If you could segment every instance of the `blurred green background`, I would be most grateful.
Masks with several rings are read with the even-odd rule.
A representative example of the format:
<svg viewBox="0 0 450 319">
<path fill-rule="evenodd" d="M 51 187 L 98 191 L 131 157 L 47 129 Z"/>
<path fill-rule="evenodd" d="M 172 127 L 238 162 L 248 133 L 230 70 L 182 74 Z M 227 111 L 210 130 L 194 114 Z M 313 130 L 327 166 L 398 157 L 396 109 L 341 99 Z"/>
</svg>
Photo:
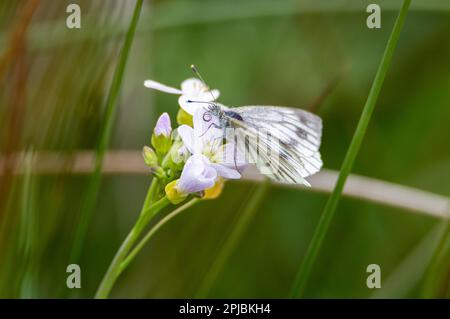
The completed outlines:
<svg viewBox="0 0 450 319">
<path fill-rule="evenodd" d="M 126 68 L 110 148 L 115 149 L 139 150 L 149 143 L 154 123 L 161 112 L 167 111 L 175 122 L 177 97 L 144 89 L 143 81 L 149 78 L 174 86 L 192 75 L 188 65 L 195 64 L 210 85 L 221 90 L 220 102 L 231 106 L 257 104 L 296 106 L 308 109 L 331 83 L 337 83 L 316 110 L 324 122 L 322 153 L 325 168 L 339 170 L 354 131 L 401 1 L 376 1 L 382 8 L 382 29 L 368 29 L 366 7 L 371 1 L 293 1 L 254 0 L 238 1 L 174 1 L 145 1 Z M 43 1 L 23 0 L 0 2 L 0 146 L 3 155 L 29 149 L 73 153 L 79 150 L 94 150 L 104 121 L 104 106 L 119 52 L 133 12 L 134 1 L 79 0 Z M 45 174 L 11 175 L 3 164 L 0 179 L 0 298 L 28 297 L 49 298 L 92 297 L 116 250 L 135 221 L 151 179 L 150 175 L 122 174 L 104 176 L 81 256 L 82 288 L 71 291 L 65 286 L 70 254 L 89 178 L 86 174 Z M 412 5 L 370 125 L 353 169 L 354 173 L 450 196 L 450 4 L 446 1 L 417 1 Z M 429 260 L 436 248 L 436 239 L 445 225 L 442 220 L 343 196 L 308 285 L 305 296 L 314 298 L 421 297 Z M 287 296 L 328 195 L 270 185 L 207 296 L 218 298 L 283 298 Z M 258 186 L 239 180 L 228 183 L 222 196 L 214 201 L 203 202 L 184 212 L 162 228 L 119 279 L 111 296 L 129 298 L 157 298 L 194 297 L 224 243 Z M 440 271 L 432 274 L 437 282 L 432 297 L 449 297 L 450 273 L 448 249 L 443 249 Z M 374 291 L 366 287 L 366 266 L 373 263 L 381 265 L 382 289 Z M 72 2 L 81 6 L 82 29 L 68 29 L 65 24 L 67 6 Z M 26 25 L 27 9 L 32 11 L 31 21 Z M 407 262 L 406 272 L 397 268 Z"/>
</svg>

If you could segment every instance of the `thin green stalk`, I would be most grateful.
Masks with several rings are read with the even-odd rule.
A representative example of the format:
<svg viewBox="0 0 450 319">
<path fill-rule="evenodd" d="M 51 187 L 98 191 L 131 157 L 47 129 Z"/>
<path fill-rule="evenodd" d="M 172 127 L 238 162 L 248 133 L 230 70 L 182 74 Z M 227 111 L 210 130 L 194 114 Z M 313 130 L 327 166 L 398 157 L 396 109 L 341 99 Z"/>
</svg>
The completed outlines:
<svg viewBox="0 0 450 319">
<path fill-rule="evenodd" d="M 83 207 L 81 211 L 80 221 L 76 233 L 73 248 L 71 254 L 71 262 L 76 263 L 78 262 L 84 242 L 88 225 L 93 212 L 101 183 L 101 175 L 102 165 L 105 153 L 110 141 L 117 108 L 117 100 L 123 80 L 126 65 L 141 11 L 143 0 L 137 0 L 134 11 L 125 39 L 124 44 L 121 50 L 117 66 L 115 70 L 106 105 L 105 116 L 105 121 L 102 129 L 99 143 L 96 150 L 96 158 L 94 171 L 90 179 Z"/>
<path fill-rule="evenodd" d="M 166 196 L 165 196 L 149 207 L 142 211 L 136 223 L 121 245 L 111 263 L 96 293 L 95 298 L 100 299 L 107 298 L 113 286 L 123 269 L 120 268 L 123 261 L 153 216 L 170 203 Z M 148 193 L 151 193 L 153 187 L 150 187 Z"/>
<path fill-rule="evenodd" d="M 390 272 L 387 278 L 383 279 L 381 289 L 376 289 L 370 297 L 371 299 L 390 298 L 407 298 L 411 292 L 419 283 L 423 278 L 428 266 L 433 257 L 433 253 L 439 245 L 439 243 L 445 232 L 446 225 L 440 223 L 431 229 L 409 254 L 398 264 L 394 270 Z"/>
<path fill-rule="evenodd" d="M 448 261 L 450 250 L 450 219 L 447 218 L 440 223 L 443 230 L 440 236 L 438 244 L 433 254 L 428 266 L 425 274 L 421 292 L 421 298 L 431 298 L 438 297 L 439 290 L 443 282 L 442 278 L 446 276 L 448 271 Z"/>
<path fill-rule="evenodd" d="M 348 150 L 345 157 L 333 192 L 328 200 L 313 236 L 303 261 L 295 278 L 293 286 L 290 294 L 291 298 L 302 297 L 313 266 L 316 260 L 319 251 L 336 209 L 344 187 L 347 178 L 350 172 L 361 145 L 385 78 L 391 62 L 405 19 L 411 0 L 404 0 L 402 7 L 397 18 L 383 55 L 361 116 L 357 127 Z"/>
<path fill-rule="evenodd" d="M 163 218 L 153 227 L 149 231 L 134 248 L 127 256 L 123 261 L 120 266 L 119 273 L 121 273 L 137 255 L 145 245 L 159 229 L 169 221 L 182 212 L 192 206 L 200 200 L 195 198 L 190 200 L 190 201 L 179 207 L 167 215 Z"/>
<path fill-rule="evenodd" d="M 248 225 L 254 216 L 264 197 L 269 187 L 269 183 L 266 179 L 263 184 L 259 185 L 256 191 L 252 194 L 251 198 L 245 207 L 243 212 L 239 216 L 230 233 L 225 240 L 222 246 L 203 279 L 201 284 L 196 294 L 196 298 L 206 298 L 210 291 L 218 276 L 222 271 L 226 263 Z"/>
<path fill-rule="evenodd" d="M 34 190 L 32 171 L 33 151 L 29 149 L 26 153 L 24 160 L 25 171 L 23 180 L 21 202 L 20 230 L 19 231 L 19 248 L 22 254 L 22 262 L 25 266 L 23 275 L 21 279 L 20 294 L 20 298 L 32 298 L 35 294 L 35 284 L 36 266 L 38 263 L 36 260 L 36 242 L 37 238 L 36 233 L 36 215 L 33 208 Z"/>
</svg>

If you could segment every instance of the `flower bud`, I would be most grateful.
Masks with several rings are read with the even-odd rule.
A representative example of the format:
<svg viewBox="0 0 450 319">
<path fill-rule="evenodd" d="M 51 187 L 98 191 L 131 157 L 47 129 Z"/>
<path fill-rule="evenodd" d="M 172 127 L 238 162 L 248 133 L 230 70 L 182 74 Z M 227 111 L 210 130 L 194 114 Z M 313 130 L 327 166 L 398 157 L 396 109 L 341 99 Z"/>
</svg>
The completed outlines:
<svg viewBox="0 0 450 319">
<path fill-rule="evenodd" d="M 153 168 L 157 167 L 158 165 L 158 159 L 156 154 L 154 150 L 148 146 L 144 146 L 143 148 L 142 155 L 144 159 L 145 164 L 150 167 Z"/>
<path fill-rule="evenodd" d="M 179 191 L 177 187 L 177 184 L 179 180 L 174 180 L 166 185 L 165 188 L 165 192 L 167 197 L 171 203 L 175 205 L 180 203 L 185 200 L 188 195 L 188 194 Z"/>
<path fill-rule="evenodd" d="M 167 113 L 163 113 L 159 118 L 155 127 L 152 135 L 151 142 L 156 151 L 158 155 L 162 155 L 166 154 L 169 150 L 172 144 L 171 132 L 172 132 L 170 117 Z"/>
<path fill-rule="evenodd" d="M 180 164 L 185 163 L 188 158 L 190 154 L 188 150 L 184 145 L 181 139 L 177 140 L 176 139 L 170 151 L 170 154 L 172 162 L 178 166 Z"/>
</svg>

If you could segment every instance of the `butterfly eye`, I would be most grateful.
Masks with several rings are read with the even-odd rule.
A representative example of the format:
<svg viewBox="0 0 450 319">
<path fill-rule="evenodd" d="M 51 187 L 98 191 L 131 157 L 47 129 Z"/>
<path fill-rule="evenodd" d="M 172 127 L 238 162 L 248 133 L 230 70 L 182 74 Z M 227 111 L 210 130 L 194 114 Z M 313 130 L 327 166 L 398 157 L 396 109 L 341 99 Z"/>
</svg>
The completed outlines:
<svg viewBox="0 0 450 319">
<path fill-rule="evenodd" d="M 205 112 L 203 115 L 203 119 L 206 123 L 207 122 L 211 121 L 212 117 L 210 113 L 209 112 Z"/>
</svg>

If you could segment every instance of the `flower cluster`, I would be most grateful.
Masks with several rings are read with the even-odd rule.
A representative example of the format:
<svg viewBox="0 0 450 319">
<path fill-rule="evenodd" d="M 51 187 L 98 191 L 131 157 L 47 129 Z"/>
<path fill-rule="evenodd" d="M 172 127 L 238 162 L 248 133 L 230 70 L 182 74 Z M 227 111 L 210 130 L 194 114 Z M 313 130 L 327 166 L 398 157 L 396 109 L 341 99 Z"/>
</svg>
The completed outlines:
<svg viewBox="0 0 450 319">
<path fill-rule="evenodd" d="M 144 161 L 150 168 L 155 177 L 159 179 L 161 185 L 165 185 L 164 189 L 167 197 L 174 204 L 180 203 L 190 195 L 198 196 L 205 199 L 212 199 L 220 195 L 225 179 L 240 179 L 240 173 L 246 164 L 232 142 L 224 142 L 222 130 L 204 121 L 204 113 L 208 111 L 199 103 L 188 103 L 188 101 L 211 102 L 221 94 L 218 90 L 211 90 L 200 80 L 193 78 L 182 82 L 181 89 L 173 88 L 151 80 L 147 80 L 143 83 L 146 87 L 172 94 L 180 95 L 178 101 L 180 108 L 177 117 L 177 121 L 180 126 L 173 131 L 169 115 L 165 112 L 160 116 L 154 129 L 151 141 L 153 148 L 145 146 L 143 150 Z"/>
</svg>

